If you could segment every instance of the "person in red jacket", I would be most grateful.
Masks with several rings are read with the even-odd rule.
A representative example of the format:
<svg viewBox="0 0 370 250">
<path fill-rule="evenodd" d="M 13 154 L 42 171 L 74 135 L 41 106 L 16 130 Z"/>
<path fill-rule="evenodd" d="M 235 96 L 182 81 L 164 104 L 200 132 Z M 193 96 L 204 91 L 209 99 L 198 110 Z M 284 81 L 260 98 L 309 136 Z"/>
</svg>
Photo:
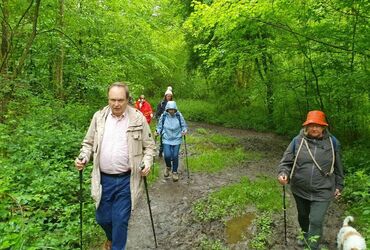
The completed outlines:
<svg viewBox="0 0 370 250">
<path fill-rule="evenodd" d="M 140 95 L 140 98 L 136 101 L 135 106 L 138 110 L 142 112 L 142 113 L 145 117 L 148 123 L 149 125 L 153 116 L 152 108 L 150 104 L 150 103 L 145 100 L 145 96 L 144 95 Z"/>
</svg>

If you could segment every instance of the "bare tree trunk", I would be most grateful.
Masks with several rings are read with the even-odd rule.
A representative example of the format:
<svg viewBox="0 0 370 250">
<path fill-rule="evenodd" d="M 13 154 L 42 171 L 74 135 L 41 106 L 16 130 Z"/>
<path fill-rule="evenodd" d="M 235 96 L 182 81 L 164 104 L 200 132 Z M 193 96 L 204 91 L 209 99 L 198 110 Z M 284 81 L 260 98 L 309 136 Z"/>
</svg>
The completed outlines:
<svg viewBox="0 0 370 250">
<path fill-rule="evenodd" d="M 273 115 L 274 110 L 273 93 L 273 86 L 272 75 L 273 68 L 274 66 L 272 56 L 269 54 L 265 54 L 264 52 L 263 59 L 263 60 L 265 75 L 269 76 L 267 77 L 265 82 L 266 88 L 266 100 L 267 104 L 268 116 L 269 124 L 270 128 L 274 128 Z"/>
<path fill-rule="evenodd" d="M 273 103 L 273 83 L 271 79 L 272 73 L 273 61 L 272 56 L 265 53 L 262 53 L 262 67 L 258 58 L 255 58 L 255 61 L 257 68 L 258 73 L 263 83 L 265 84 L 266 88 L 266 103 L 268 115 L 268 125 L 270 128 L 274 128 L 273 115 L 274 110 Z"/>
<path fill-rule="evenodd" d="M 31 33 L 27 43 L 20 58 L 16 67 L 13 73 L 13 79 L 17 77 L 18 75 L 22 70 L 26 59 L 32 46 L 32 45 L 37 34 L 37 25 L 39 14 L 41 0 L 36 0 L 35 10 L 34 14 L 33 19 L 32 33 Z"/>
<path fill-rule="evenodd" d="M 65 52 L 64 43 L 64 37 L 63 32 L 62 32 L 60 33 L 59 34 L 59 41 L 57 53 L 55 62 L 54 67 L 54 83 L 57 96 L 61 99 L 65 98 L 64 97 L 63 74 L 64 56 Z M 57 27 L 62 31 L 64 30 L 64 0 L 58 0 L 59 6 L 57 20 Z"/>
<path fill-rule="evenodd" d="M 9 17 L 9 9 L 8 0 L 3 0 L 2 3 L 2 9 L 3 17 L 1 23 L 2 34 L 1 35 L 2 40 L 1 41 L 1 49 L 0 53 L 1 61 L 0 73 L 3 77 L 4 78 L 0 83 L 0 87 L 3 89 L 7 89 L 7 85 L 6 76 L 8 68 L 7 59 L 9 47 L 9 21 L 8 23 Z M 6 112 L 6 108 L 8 101 L 8 97 L 6 97 L 6 93 L 0 91 L 0 122 L 4 122 L 4 116 Z"/>
<path fill-rule="evenodd" d="M 9 17 L 9 11 L 8 0 L 3 0 L 2 3 L 2 8 L 3 18 L 1 22 L 2 33 L 1 50 L 1 63 L 2 61 L 1 73 L 6 73 L 8 68 L 7 61 L 7 56 L 9 48 L 9 38 L 10 34 L 9 29 L 9 21 L 8 23 Z"/>
</svg>

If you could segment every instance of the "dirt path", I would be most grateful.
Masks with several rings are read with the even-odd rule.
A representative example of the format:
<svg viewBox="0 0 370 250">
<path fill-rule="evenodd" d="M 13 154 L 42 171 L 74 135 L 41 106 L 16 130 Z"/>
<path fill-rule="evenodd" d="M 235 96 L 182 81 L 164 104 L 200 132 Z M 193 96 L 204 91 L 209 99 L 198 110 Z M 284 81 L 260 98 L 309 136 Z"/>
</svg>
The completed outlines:
<svg viewBox="0 0 370 250">
<path fill-rule="evenodd" d="M 252 179 L 261 174 L 275 177 L 277 165 L 289 141 L 271 133 L 260 133 L 248 130 L 232 129 L 196 123 L 189 123 L 190 133 L 197 128 L 205 128 L 214 133 L 219 133 L 239 138 L 246 150 L 258 151 L 264 155 L 263 159 L 255 162 L 247 162 L 232 171 L 223 172 L 214 174 L 199 174 L 191 173 L 189 181 L 184 170 L 179 182 L 175 183 L 169 178 L 163 178 L 164 161 L 160 161 L 162 166 L 159 180 L 149 187 L 152 209 L 158 245 L 158 249 L 201 249 L 200 244 L 202 238 L 205 234 L 221 239 L 225 239 L 225 225 L 219 222 L 205 223 L 200 223 L 194 220 L 191 209 L 192 203 L 223 186 L 239 181 L 242 176 L 247 176 Z M 133 213 L 130 221 L 128 242 L 127 249 L 155 249 L 153 234 L 145 194 L 138 204 L 137 208 Z M 298 233 L 298 227 L 294 202 L 288 190 L 287 195 L 287 216 L 288 248 L 284 244 L 284 232 L 283 213 L 275 218 L 273 223 L 274 233 L 269 241 L 270 249 L 301 249 L 296 246 L 296 237 Z M 335 238 L 341 223 L 342 211 L 336 201 L 330 208 L 324 233 L 324 242 L 330 250 L 335 249 Z M 235 244 L 227 244 L 228 249 L 247 249 L 248 238 Z M 189 154 L 191 154 L 191 145 L 188 145 Z M 253 224 L 249 230 L 253 230 Z"/>
</svg>

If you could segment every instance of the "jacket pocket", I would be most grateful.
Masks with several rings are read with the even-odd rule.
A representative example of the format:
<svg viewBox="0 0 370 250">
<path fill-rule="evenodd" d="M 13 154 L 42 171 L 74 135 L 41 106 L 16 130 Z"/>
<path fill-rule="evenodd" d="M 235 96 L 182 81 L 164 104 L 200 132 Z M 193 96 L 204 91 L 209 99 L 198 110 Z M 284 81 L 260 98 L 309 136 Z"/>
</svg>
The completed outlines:
<svg viewBox="0 0 370 250">
<path fill-rule="evenodd" d="M 143 127 L 141 126 L 139 127 L 135 127 L 131 132 L 130 130 L 131 142 L 131 148 L 133 156 L 140 155 L 143 153 L 143 137 L 142 135 L 143 131 Z M 130 145 L 129 146 L 130 148 Z"/>
</svg>

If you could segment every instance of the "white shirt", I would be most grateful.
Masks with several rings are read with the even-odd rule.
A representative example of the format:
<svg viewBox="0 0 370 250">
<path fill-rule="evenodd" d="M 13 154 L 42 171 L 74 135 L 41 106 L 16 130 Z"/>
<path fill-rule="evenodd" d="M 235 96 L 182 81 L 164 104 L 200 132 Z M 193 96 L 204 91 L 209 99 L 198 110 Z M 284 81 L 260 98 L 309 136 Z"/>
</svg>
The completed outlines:
<svg viewBox="0 0 370 250">
<path fill-rule="evenodd" d="M 130 170 L 129 163 L 128 146 L 127 133 L 128 123 L 129 123 L 127 114 L 125 113 L 120 117 L 114 116 L 111 111 L 107 117 L 105 125 L 100 154 L 100 168 L 101 172 L 109 174 L 117 174 L 129 171 Z"/>
</svg>

